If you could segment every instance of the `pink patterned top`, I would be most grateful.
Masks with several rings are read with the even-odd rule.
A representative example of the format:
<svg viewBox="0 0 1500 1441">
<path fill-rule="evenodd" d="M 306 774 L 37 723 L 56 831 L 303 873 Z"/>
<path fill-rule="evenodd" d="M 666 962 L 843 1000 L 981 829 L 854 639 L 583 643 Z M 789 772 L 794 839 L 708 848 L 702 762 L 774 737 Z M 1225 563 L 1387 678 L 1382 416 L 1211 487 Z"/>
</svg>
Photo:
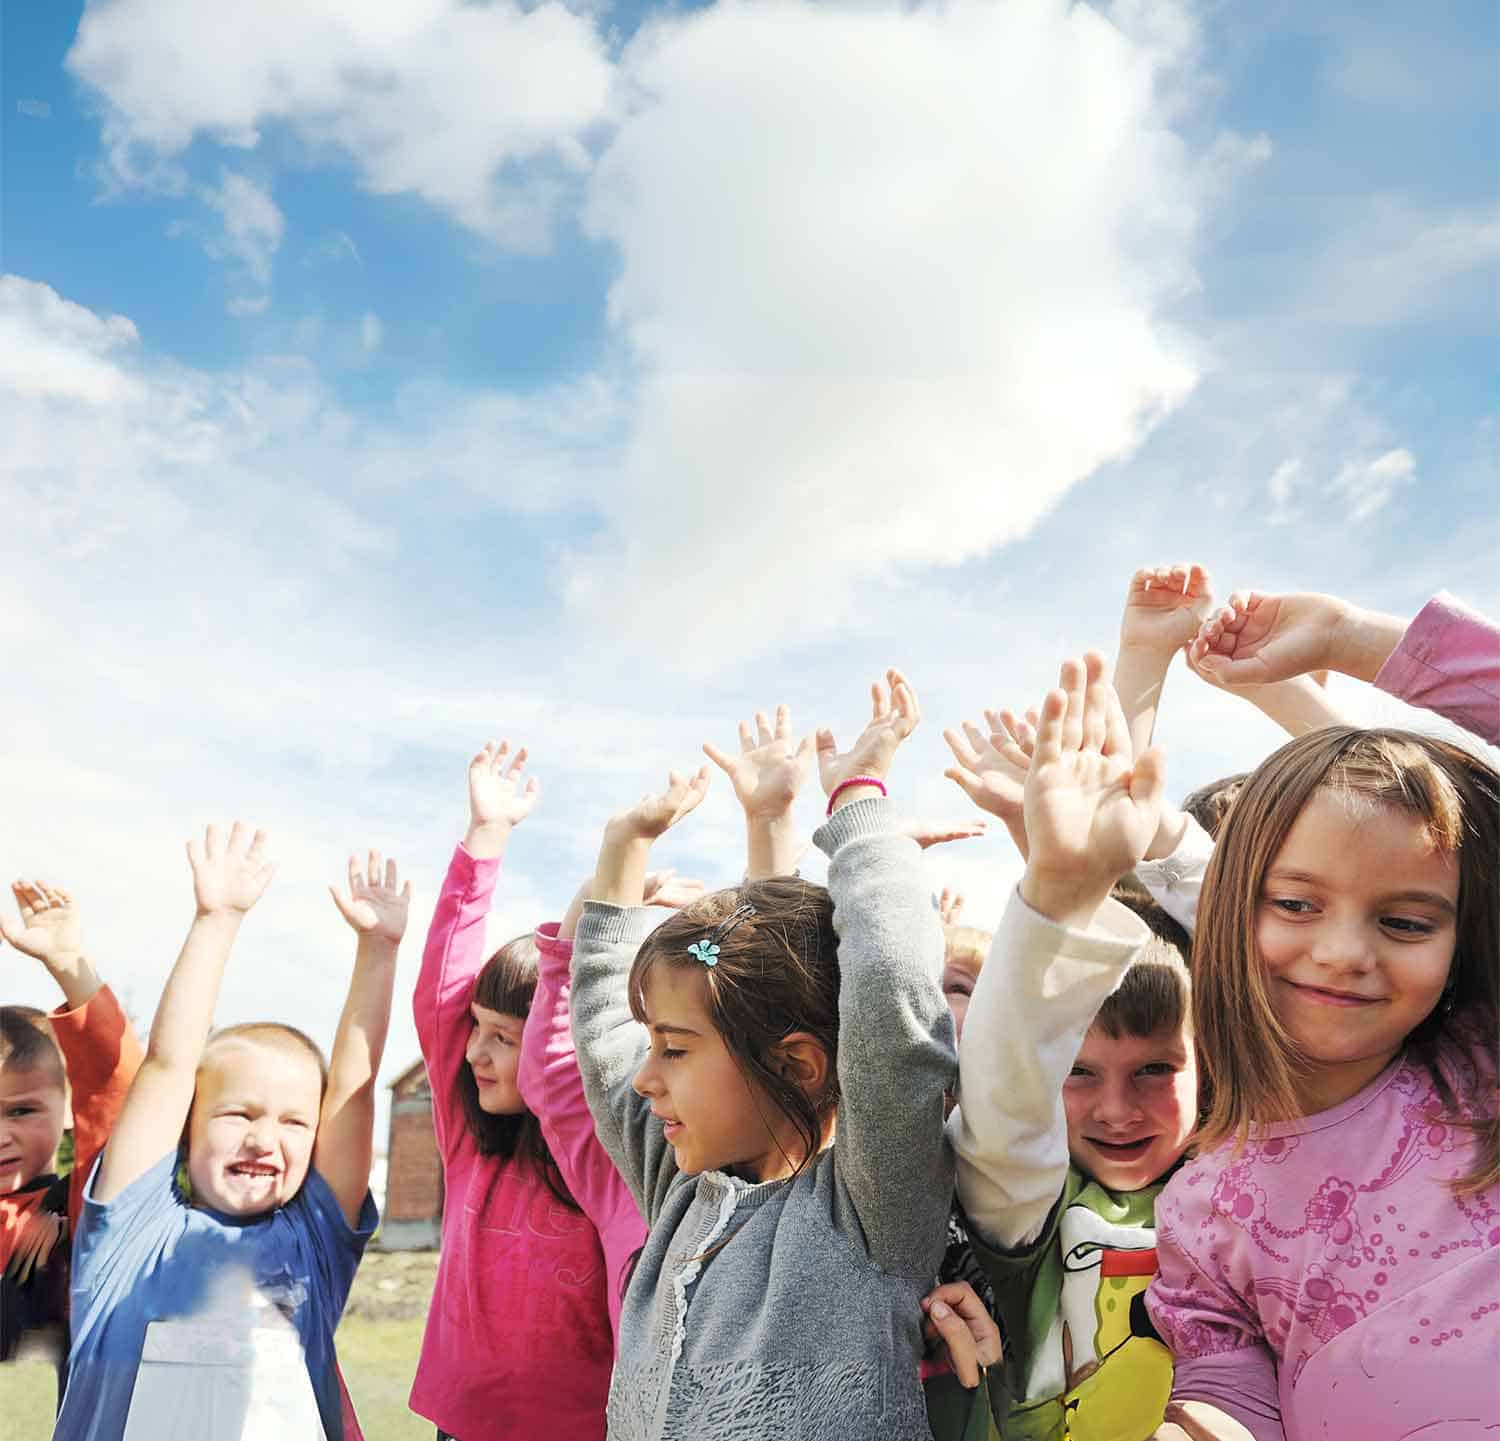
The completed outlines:
<svg viewBox="0 0 1500 1441">
<path fill-rule="evenodd" d="M 1442 1101 L 1426 1067 L 1403 1056 L 1356 1096 L 1330 1111 L 1266 1128 L 1236 1156 L 1228 1143 L 1182 1167 L 1156 1202 L 1158 1273 L 1146 1301 L 1159 1333 L 1175 1353 L 1173 1399 L 1209 1401 L 1239 1420 L 1260 1441 L 1477 1437 L 1500 1418 L 1500 1187 L 1459 1198 L 1443 1183 L 1468 1171 L 1474 1158 L 1474 1132 L 1444 1119 Z M 1467 1117 L 1494 1113 L 1495 1078 L 1453 1048 L 1441 1062 Z"/>
</svg>

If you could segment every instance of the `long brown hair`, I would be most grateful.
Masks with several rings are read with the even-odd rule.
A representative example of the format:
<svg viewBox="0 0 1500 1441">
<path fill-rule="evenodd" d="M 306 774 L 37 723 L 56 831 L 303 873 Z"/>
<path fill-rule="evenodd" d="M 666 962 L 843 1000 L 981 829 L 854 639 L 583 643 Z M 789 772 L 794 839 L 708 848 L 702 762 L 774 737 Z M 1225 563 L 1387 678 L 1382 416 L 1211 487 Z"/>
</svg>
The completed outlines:
<svg viewBox="0 0 1500 1441">
<path fill-rule="evenodd" d="M 1429 1071 L 1450 1119 L 1477 1132 L 1476 1163 L 1454 1186 L 1459 1193 L 1481 1191 L 1500 1178 L 1500 1116 L 1496 1108 L 1494 1039 L 1500 1011 L 1500 775 L 1485 761 L 1457 746 L 1410 732 L 1335 726 L 1300 737 L 1275 752 L 1247 779 L 1226 818 L 1206 874 L 1194 942 L 1193 985 L 1199 1055 L 1211 1107 L 1197 1142 L 1204 1149 L 1231 1136 L 1241 1144 L 1256 1125 L 1298 1118 L 1297 1082 L 1310 1069 L 1308 1060 L 1276 1017 L 1256 943 L 1256 917 L 1265 876 L 1299 815 L 1316 792 L 1327 789 L 1409 813 L 1424 823 L 1433 844 L 1456 856 L 1459 872 L 1456 942 L 1446 987 L 1437 1005 L 1406 1038 L 1407 1051 Z M 1451 1047 L 1478 1071 L 1480 1115 L 1468 1120 L 1439 1057 Z"/>
<path fill-rule="evenodd" d="M 793 877 L 777 877 L 711 893 L 676 913 L 650 934 L 636 955 L 628 981 L 631 1009 L 638 1020 L 646 1020 L 644 989 L 647 977 L 657 964 L 704 974 L 709 1015 L 747 1079 L 794 1125 L 803 1149 L 791 1173 L 796 1176 L 820 1151 L 826 1118 L 838 1105 L 837 1057 L 839 973 L 831 896 L 825 888 Z M 807 1032 L 823 1046 L 829 1059 L 828 1080 L 820 1095 L 811 1097 L 778 1065 L 777 1046 L 794 1032 Z M 754 914 L 739 921 L 716 941 L 720 949 L 711 968 L 689 954 L 689 948 L 742 906 L 754 906 Z"/>
<path fill-rule="evenodd" d="M 570 1192 L 545 1139 L 538 1118 L 528 1110 L 510 1114 L 487 1113 L 480 1105 L 478 1087 L 467 1059 L 458 1069 L 458 1087 L 467 1125 L 481 1156 L 518 1158 L 531 1168 L 560 1203 L 575 1211 L 582 1210 Z M 475 979 L 470 1002 L 488 1010 L 523 1019 L 529 1014 L 538 975 L 539 954 L 533 936 L 528 933 L 505 943 L 491 956 Z"/>
</svg>

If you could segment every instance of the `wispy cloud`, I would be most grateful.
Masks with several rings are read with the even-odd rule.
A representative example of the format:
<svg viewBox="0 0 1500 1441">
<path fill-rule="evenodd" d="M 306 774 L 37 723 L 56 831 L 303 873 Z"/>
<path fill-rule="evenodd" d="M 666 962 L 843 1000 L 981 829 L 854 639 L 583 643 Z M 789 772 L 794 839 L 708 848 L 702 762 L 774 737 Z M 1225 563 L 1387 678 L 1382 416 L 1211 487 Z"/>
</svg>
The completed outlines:
<svg viewBox="0 0 1500 1441">
<path fill-rule="evenodd" d="M 1348 501 L 1352 520 L 1357 522 L 1367 520 L 1386 506 L 1398 486 L 1409 483 L 1415 477 L 1416 461 L 1410 450 L 1397 447 L 1367 462 L 1353 462 L 1342 466 L 1333 482 L 1335 490 Z"/>
</svg>

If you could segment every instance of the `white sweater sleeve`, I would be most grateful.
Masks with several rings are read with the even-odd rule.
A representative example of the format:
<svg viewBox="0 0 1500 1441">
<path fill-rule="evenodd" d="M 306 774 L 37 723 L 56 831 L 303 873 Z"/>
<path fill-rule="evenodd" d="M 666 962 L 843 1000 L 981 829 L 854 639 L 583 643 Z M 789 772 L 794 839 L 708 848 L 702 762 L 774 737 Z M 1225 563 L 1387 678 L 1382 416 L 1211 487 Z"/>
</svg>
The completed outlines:
<svg viewBox="0 0 1500 1441">
<path fill-rule="evenodd" d="M 1012 895 L 971 998 L 961 1041 L 959 1105 L 948 1119 L 948 1133 L 957 1158 L 957 1189 L 967 1217 L 989 1245 L 1009 1250 L 1036 1238 L 1064 1187 L 1070 1158 L 1061 1090 L 1095 1015 L 1151 934 L 1143 921 L 1114 900 L 1104 902 L 1087 932 L 1054 923 L 1028 907 L 1017 892 Z"/>
<path fill-rule="evenodd" d="M 1186 828 L 1175 850 L 1160 860 L 1139 862 L 1133 872 L 1159 906 L 1191 934 L 1195 932 L 1196 914 L 1206 872 L 1215 844 L 1212 837 L 1189 815 Z"/>
</svg>

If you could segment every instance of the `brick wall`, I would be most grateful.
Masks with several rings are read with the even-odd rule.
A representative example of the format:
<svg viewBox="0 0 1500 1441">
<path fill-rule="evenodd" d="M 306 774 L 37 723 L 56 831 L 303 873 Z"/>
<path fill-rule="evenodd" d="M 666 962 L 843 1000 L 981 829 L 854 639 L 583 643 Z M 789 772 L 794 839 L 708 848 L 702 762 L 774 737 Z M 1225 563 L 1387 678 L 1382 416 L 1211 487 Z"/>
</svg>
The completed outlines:
<svg viewBox="0 0 1500 1441">
<path fill-rule="evenodd" d="M 442 1170 L 433 1127 L 431 1095 L 424 1069 L 419 1062 L 393 1083 L 387 1167 L 387 1185 L 382 1221 L 382 1243 L 385 1249 L 420 1249 L 437 1245 L 443 1201 Z"/>
</svg>

